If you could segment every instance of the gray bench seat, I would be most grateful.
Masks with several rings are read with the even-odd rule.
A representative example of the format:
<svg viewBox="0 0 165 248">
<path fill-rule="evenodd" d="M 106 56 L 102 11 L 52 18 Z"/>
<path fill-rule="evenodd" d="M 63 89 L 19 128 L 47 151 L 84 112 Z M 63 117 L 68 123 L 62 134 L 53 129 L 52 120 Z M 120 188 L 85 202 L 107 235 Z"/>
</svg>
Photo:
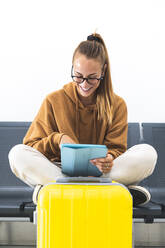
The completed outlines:
<svg viewBox="0 0 165 248">
<path fill-rule="evenodd" d="M 32 122 L 0 122 L 0 217 L 18 217 L 16 218 L 28 217 L 33 222 L 33 213 L 37 207 L 32 203 L 32 197 L 33 189 L 26 185 L 13 174 L 10 168 L 8 158 L 8 154 L 10 150 L 14 145 L 22 143 L 23 138 L 31 123 Z M 133 209 L 133 213 L 134 219 L 138 218 L 143 219 L 147 224 L 148 222 L 152 223 L 154 219 L 159 218 L 165 218 L 164 206 L 159 203 L 165 204 L 165 169 L 164 165 L 165 159 L 165 124 L 142 123 L 142 129 L 143 137 L 141 136 L 140 127 L 139 123 L 128 123 L 128 148 L 134 145 L 142 143 L 146 143 L 150 144 L 154 146 L 158 153 L 158 162 L 155 170 L 153 174 L 148 178 L 142 181 L 140 184 L 148 188 L 151 193 L 152 197 L 152 201 L 158 204 L 155 204 L 151 202 L 147 204 L 143 207 L 137 207 Z M 27 205 L 22 203 L 27 202 Z"/>
</svg>

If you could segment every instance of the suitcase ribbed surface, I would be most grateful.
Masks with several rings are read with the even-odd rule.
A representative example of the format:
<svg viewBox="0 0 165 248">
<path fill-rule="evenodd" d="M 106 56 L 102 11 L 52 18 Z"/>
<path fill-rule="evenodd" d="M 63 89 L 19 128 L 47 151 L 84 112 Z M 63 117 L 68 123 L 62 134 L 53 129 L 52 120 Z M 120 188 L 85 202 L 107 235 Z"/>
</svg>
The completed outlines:
<svg viewBox="0 0 165 248">
<path fill-rule="evenodd" d="M 37 241 L 38 248 L 120 248 L 132 248 L 132 198 L 128 190 L 120 185 L 115 184 L 107 185 L 92 185 L 64 184 L 66 185 L 58 184 L 50 184 L 42 188 L 39 194 L 39 197 L 37 209 L 38 214 L 37 218 L 38 222 Z"/>
</svg>

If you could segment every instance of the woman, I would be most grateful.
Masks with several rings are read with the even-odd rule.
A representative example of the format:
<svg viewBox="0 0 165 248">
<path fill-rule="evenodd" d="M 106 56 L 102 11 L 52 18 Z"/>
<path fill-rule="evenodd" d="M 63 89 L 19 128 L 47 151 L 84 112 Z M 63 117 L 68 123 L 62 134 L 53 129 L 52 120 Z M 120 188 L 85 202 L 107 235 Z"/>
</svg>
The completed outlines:
<svg viewBox="0 0 165 248">
<path fill-rule="evenodd" d="M 127 131 L 128 127 L 127 120 L 127 108 L 124 100 L 113 92 L 108 54 L 105 44 L 101 36 L 95 33 L 89 36 L 86 41 L 81 42 L 76 49 L 73 55 L 72 64 L 72 70 L 71 74 L 73 82 L 67 84 L 61 89 L 51 93 L 45 98 L 39 111 L 31 125 L 23 140 L 23 144 L 19 144 L 13 147 L 9 153 L 9 160 L 12 171 L 18 177 L 30 186 L 43 185 L 57 178 L 66 176 L 61 171 L 59 160 L 60 162 L 60 145 L 66 143 L 104 144 L 109 149 L 106 158 L 100 158 L 90 161 L 103 173 L 101 177 L 108 177 L 126 185 L 129 189 L 133 196 L 134 205 L 142 205 L 150 200 L 150 194 L 146 189 L 136 184 L 153 173 L 157 158 L 157 154 L 155 150 L 152 146 L 145 144 L 137 145 L 127 150 Z M 34 192 L 34 201 L 39 188 L 38 186 Z"/>
</svg>

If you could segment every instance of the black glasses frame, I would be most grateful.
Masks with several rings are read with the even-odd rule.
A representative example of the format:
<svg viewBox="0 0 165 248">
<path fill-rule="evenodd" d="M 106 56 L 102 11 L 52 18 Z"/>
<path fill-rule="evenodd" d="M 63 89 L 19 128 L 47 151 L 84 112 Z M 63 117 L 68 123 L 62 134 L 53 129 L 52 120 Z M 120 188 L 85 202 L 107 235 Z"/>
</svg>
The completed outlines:
<svg viewBox="0 0 165 248">
<path fill-rule="evenodd" d="M 72 64 L 71 72 L 71 76 L 74 82 L 78 83 L 76 84 L 80 84 L 83 83 L 85 80 L 89 83 L 87 84 L 93 85 L 93 83 L 91 83 L 87 80 L 94 79 L 95 79 L 99 81 L 104 79 L 104 76 L 102 76 L 99 78 L 87 78 L 80 76 L 75 76 L 73 74 L 73 66 Z M 74 80 L 75 77 L 78 78 L 84 79 L 83 80 L 81 83 L 79 83 L 75 81 Z M 103 72 L 103 68 L 101 73 L 102 75 Z"/>
</svg>

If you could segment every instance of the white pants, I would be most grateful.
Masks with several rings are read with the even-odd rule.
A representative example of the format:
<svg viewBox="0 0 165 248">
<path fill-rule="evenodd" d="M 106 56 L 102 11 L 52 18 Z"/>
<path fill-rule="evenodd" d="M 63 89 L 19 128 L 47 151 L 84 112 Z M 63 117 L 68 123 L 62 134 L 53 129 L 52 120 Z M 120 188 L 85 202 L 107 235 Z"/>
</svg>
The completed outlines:
<svg viewBox="0 0 165 248">
<path fill-rule="evenodd" d="M 60 168 L 55 165 L 55 162 L 52 162 L 45 157 L 42 153 L 35 149 L 29 146 L 22 144 L 18 144 L 11 149 L 8 156 L 11 169 L 15 175 L 27 184 L 33 187 L 38 184 L 44 185 L 51 181 L 56 180 L 57 177 L 66 177 L 67 175 L 63 174 Z M 126 185 L 136 184 L 145 178 L 152 174 L 156 164 L 157 158 L 157 153 L 155 149 L 151 146 L 147 144 L 139 144 L 132 147 L 125 152 L 114 160 L 114 164 L 110 172 L 102 175 L 101 177 L 109 177 L 113 180 Z"/>
</svg>

